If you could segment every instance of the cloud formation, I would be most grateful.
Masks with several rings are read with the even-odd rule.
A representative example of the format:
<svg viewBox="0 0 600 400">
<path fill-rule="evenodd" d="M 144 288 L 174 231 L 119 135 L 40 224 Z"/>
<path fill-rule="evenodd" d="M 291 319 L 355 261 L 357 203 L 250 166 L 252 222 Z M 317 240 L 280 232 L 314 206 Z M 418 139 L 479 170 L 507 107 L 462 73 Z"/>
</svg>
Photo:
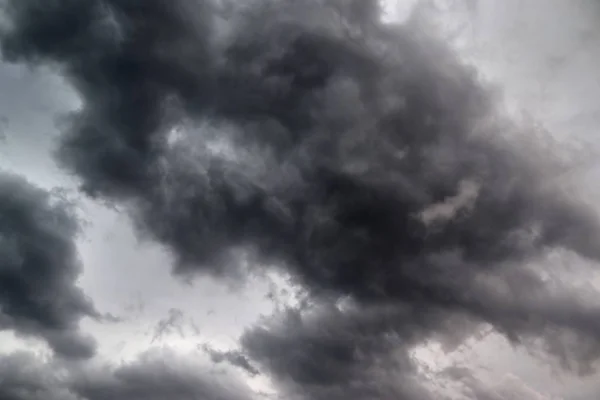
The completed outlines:
<svg viewBox="0 0 600 400">
<path fill-rule="evenodd" d="M 215 349 L 211 346 L 207 344 L 203 344 L 201 349 L 207 354 L 208 354 L 211 360 L 212 361 L 217 364 L 225 362 L 240 369 L 244 371 L 248 374 L 252 376 L 259 375 L 259 371 L 252 365 L 248 358 L 241 351 L 237 350 L 220 351 Z"/>
<path fill-rule="evenodd" d="M 44 339 L 56 353 L 69 358 L 87 358 L 94 354 L 96 341 L 79 331 L 79 322 L 84 317 L 100 317 L 92 303 L 76 285 L 76 281 L 81 271 L 75 240 L 79 228 L 77 219 L 66 204 L 52 197 L 50 193 L 31 184 L 23 178 L 8 173 L 0 172 L 0 330 L 13 330 L 20 334 Z"/>
<path fill-rule="evenodd" d="M 321 304 L 313 309 L 302 311 L 289 309 L 246 332 L 241 339 L 242 347 L 250 360 L 254 361 L 260 369 L 273 377 L 279 391 L 293 398 L 322 399 L 381 399 L 386 398 L 431 399 L 435 398 L 422 384 L 423 377 L 417 372 L 417 366 L 407 350 L 429 337 L 432 328 L 441 332 L 452 325 L 448 319 L 440 319 L 449 326 L 420 327 L 413 310 L 396 307 L 371 307 L 367 309 L 349 306 L 343 308 Z"/>
<path fill-rule="evenodd" d="M 189 399 L 218 400 L 252 400 L 251 391 L 244 384 L 232 377 L 221 375 L 190 360 L 168 351 L 155 351 L 142 354 L 132 362 L 120 365 L 89 366 L 82 369 L 68 363 L 58 363 L 52 360 L 44 361 L 38 359 L 30 353 L 17 353 L 0 357 L 0 398 L 10 400 L 156 400 L 162 399 L 185 400 Z"/>
<path fill-rule="evenodd" d="M 141 234 L 168 246 L 176 260 L 176 273 L 243 277 L 243 256 L 253 268 L 276 268 L 288 275 L 311 299 L 309 310 L 293 310 L 245 333 L 239 350 L 280 382 L 283 391 L 309 398 L 429 398 L 415 379 L 410 350 L 427 338 L 458 343 L 487 324 L 517 343 L 530 339 L 574 369 L 590 368 L 600 353 L 600 308 L 582 294 L 551 286 L 533 263 L 548 251 L 565 250 L 598 262 L 600 227 L 592 210 L 550 185 L 553 164 L 524 143 L 508 140 L 506 132 L 520 129 L 502 117 L 492 97 L 472 70 L 413 21 L 401 27 L 380 23 L 376 1 L 313 0 L 300 2 L 269 0 L 227 4 L 204 1 L 57 0 L 53 1 L 7 0 L 8 27 L 2 34 L 2 52 L 6 60 L 56 66 L 81 95 L 82 108 L 74 112 L 57 151 L 57 159 L 80 179 L 83 192 L 125 206 Z"/>
</svg>

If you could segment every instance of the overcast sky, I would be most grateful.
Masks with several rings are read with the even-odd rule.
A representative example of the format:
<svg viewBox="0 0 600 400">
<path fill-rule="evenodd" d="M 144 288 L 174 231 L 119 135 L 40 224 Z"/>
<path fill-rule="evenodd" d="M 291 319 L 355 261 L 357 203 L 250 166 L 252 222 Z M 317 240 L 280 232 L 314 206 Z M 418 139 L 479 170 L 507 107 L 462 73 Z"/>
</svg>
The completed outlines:
<svg viewBox="0 0 600 400">
<path fill-rule="evenodd" d="M 401 0 L 377 8 L 369 1 L 315 0 L 302 3 L 270 0 L 228 3 L 229 9 L 204 0 L 148 0 L 141 4 L 126 0 L 2 0 L 0 83 L 0 398 L 12 400 L 195 399 L 355 399 L 594 400 L 600 390 L 596 368 L 600 352 L 600 203 L 597 126 L 600 122 L 600 6 L 593 0 Z"/>
</svg>

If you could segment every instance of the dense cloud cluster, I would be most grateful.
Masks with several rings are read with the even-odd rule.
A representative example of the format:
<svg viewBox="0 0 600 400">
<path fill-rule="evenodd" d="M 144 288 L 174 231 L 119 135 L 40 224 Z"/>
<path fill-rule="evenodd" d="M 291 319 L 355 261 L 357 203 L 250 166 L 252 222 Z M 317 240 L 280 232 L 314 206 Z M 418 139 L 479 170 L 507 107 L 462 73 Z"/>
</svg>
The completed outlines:
<svg viewBox="0 0 600 400">
<path fill-rule="evenodd" d="M 72 114 L 56 155 L 61 164 L 80 179 L 82 188 L 88 195 L 122 204 L 133 218 L 140 233 L 167 246 L 177 260 L 175 273 L 241 277 L 255 268 L 278 268 L 310 297 L 308 309 L 287 311 L 245 332 L 239 352 L 223 353 L 219 358 L 270 375 L 285 396 L 318 399 L 432 398 L 418 382 L 409 350 L 428 339 L 459 343 L 487 323 L 515 342 L 533 338 L 567 365 L 589 368 L 600 354 L 600 308 L 582 295 L 551 287 L 532 263 L 549 250 L 565 250 L 595 261 L 599 258 L 600 225 L 592 210 L 548 184 L 550 165 L 529 146 L 507 140 L 504 132 L 517 129 L 497 112 L 493 97 L 479 82 L 475 71 L 461 64 L 449 49 L 425 33 L 415 19 L 400 27 L 379 22 L 377 1 L 353 0 L 260 1 L 211 3 L 207 0 L 52 0 L 7 0 L 8 27 L 2 34 L 2 54 L 10 61 L 52 65 L 67 77 L 82 98 L 82 108 Z M 113 397 L 136 395 L 115 389 Z"/>
<path fill-rule="evenodd" d="M 12 330 L 20 334 L 42 338 L 60 355 L 70 358 L 86 358 L 94 354 L 95 341 L 79 331 L 79 321 L 86 316 L 96 318 L 100 316 L 91 302 L 75 284 L 81 269 L 75 242 L 79 227 L 77 219 L 66 204 L 52 197 L 48 192 L 31 184 L 21 177 L 6 173 L 0 172 L 0 330 Z"/>
</svg>

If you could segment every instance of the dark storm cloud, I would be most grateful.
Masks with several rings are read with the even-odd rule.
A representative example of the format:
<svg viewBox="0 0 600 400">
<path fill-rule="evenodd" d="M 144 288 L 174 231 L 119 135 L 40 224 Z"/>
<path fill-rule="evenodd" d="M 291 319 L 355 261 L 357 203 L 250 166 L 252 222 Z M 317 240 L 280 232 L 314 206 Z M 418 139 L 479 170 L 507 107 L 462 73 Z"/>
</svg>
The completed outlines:
<svg viewBox="0 0 600 400">
<path fill-rule="evenodd" d="M 284 397 L 303 399 L 379 399 L 396 398 L 414 400 L 438 399 L 511 400 L 542 399 L 535 392 L 517 379 L 487 383 L 479 379 L 475 370 L 454 367 L 433 374 L 415 358 L 413 351 L 418 345 L 437 340 L 444 349 L 452 350 L 462 343 L 466 335 L 472 334 L 476 325 L 465 316 L 449 315 L 444 309 L 422 309 L 394 304 L 366 307 L 355 304 L 318 304 L 301 310 L 289 309 L 265 320 L 260 324 L 246 331 L 241 339 L 241 353 L 251 360 L 259 373 L 266 373 L 273 378 L 278 391 Z M 536 334 L 541 335 L 539 327 Z"/>
<path fill-rule="evenodd" d="M 76 285 L 81 268 L 74 239 L 79 229 L 77 220 L 69 208 L 44 190 L 34 186 L 22 178 L 8 173 L 0 172 L 0 330 L 13 330 L 20 334 L 43 338 L 60 355 L 71 358 L 89 357 L 94 354 L 95 342 L 79 331 L 79 322 L 84 316 L 100 317 L 91 302 Z"/>
<path fill-rule="evenodd" d="M 516 342 L 532 337 L 541 337 L 547 350 L 571 362 L 593 363 L 599 352 L 600 312 L 577 294 L 557 293 L 528 263 L 549 249 L 564 249 L 597 261 L 600 229 L 592 211 L 552 186 L 552 168 L 531 145 L 504 139 L 517 128 L 496 113 L 494 98 L 479 83 L 476 72 L 462 65 L 446 47 L 426 35 L 414 21 L 403 27 L 383 26 L 377 19 L 376 2 L 333 0 L 232 2 L 226 11 L 207 1 L 59 0 L 52 1 L 10 0 L 5 3 L 9 22 L 1 43 L 4 59 L 54 65 L 68 77 L 84 101 L 81 109 L 73 113 L 57 154 L 60 163 L 79 177 L 86 193 L 126 205 L 141 233 L 170 247 L 177 260 L 177 273 L 207 273 L 225 277 L 239 273 L 236 262 L 241 250 L 258 265 L 274 265 L 283 269 L 319 303 L 345 295 L 357 304 L 352 316 L 325 317 L 323 323 L 344 326 L 362 318 L 371 326 L 358 339 L 334 325 L 327 340 L 290 332 L 288 317 L 278 327 L 247 333 L 243 348 L 272 374 L 300 385 L 319 385 L 313 395 L 351 393 L 380 396 L 374 366 L 394 347 L 405 353 L 423 337 L 451 335 L 446 326 L 457 317 L 468 321 L 456 336 L 470 334 L 481 321 L 490 324 Z M 391 315 L 361 315 L 379 307 L 389 307 Z M 405 342 L 387 345 L 384 336 L 401 337 Z M 359 363 L 352 360 L 356 346 L 365 354 Z M 295 348 L 304 349 L 304 362 L 295 358 Z M 337 340 L 342 349 L 327 353 Z M 322 382 L 312 382 L 320 369 Z M 278 352 L 269 347 L 283 341 Z M 301 345 L 310 338 L 316 345 Z"/>
<path fill-rule="evenodd" d="M 419 326 L 420 320 L 424 321 L 428 318 L 408 308 L 395 306 L 362 308 L 355 305 L 341 308 L 331 304 L 321 304 L 313 308 L 302 310 L 288 309 L 247 331 L 242 337 L 241 342 L 244 353 L 264 371 L 273 376 L 279 390 L 287 395 L 310 399 L 372 399 L 395 398 L 424 400 L 436 398 L 418 381 L 423 378 L 418 372 L 409 352 L 412 347 L 433 336 L 432 331 L 443 332 L 452 328 L 459 329 L 458 320 L 453 321 L 449 318 L 437 318 L 438 326 Z M 440 310 L 422 312 L 433 314 Z"/>
<path fill-rule="evenodd" d="M 185 400 L 199 399 L 206 400 L 249 400 L 253 398 L 250 389 L 234 378 L 222 375 L 216 375 L 208 369 L 203 369 L 195 363 L 167 351 L 145 353 L 133 362 L 123 364 L 119 366 L 111 365 L 96 367 L 77 368 L 70 364 L 42 360 L 29 353 L 22 353 L 0 356 L 0 398 L 8 400 L 156 400 L 160 399 Z"/>
</svg>

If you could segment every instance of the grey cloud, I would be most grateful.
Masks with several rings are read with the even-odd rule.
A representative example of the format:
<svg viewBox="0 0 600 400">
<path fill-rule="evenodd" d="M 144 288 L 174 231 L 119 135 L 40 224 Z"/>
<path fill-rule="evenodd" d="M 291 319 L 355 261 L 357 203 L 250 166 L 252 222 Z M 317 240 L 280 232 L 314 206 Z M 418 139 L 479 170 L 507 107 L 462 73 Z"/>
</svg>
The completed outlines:
<svg viewBox="0 0 600 400">
<path fill-rule="evenodd" d="M 460 381 L 463 385 L 462 392 L 465 396 L 469 396 L 478 400 L 549 400 L 554 399 L 533 389 L 523 381 L 512 374 L 508 374 L 494 382 L 485 382 L 475 376 L 474 371 L 467 368 L 455 367 L 451 367 L 442 372 L 442 375 L 452 376 L 453 380 Z"/>
<path fill-rule="evenodd" d="M 7 117 L 2 115 L 0 115 L 0 143 L 4 143 L 5 142 L 7 138 L 7 134 L 6 132 L 9 126 L 9 121 Z"/>
<path fill-rule="evenodd" d="M 249 388 L 234 378 L 212 373 L 208 367 L 204 369 L 197 363 L 168 351 L 147 352 L 134 361 L 120 365 L 89 366 L 82 368 L 71 364 L 41 359 L 29 353 L 22 353 L 0 356 L 0 398 L 10 400 L 106 400 L 150 400 L 157 399 L 189 400 L 193 399 L 214 400 L 251 400 L 253 396 Z"/>
<path fill-rule="evenodd" d="M 493 98 L 478 80 L 476 72 L 462 65 L 447 47 L 428 36 L 414 19 L 404 26 L 386 26 L 377 21 L 375 1 L 260 1 L 231 6 L 228 19 L 209 1 L 159 0 L 52 1 L 8 0 L 9 29 L 1 37 L 5 60 L 54 65 L 63 72 L 82 97 L 84 107 L 72 115 L 57 152 L 59 162 L 79 177 L 85 193 L 125 205 L 143 236 L 165 244 L 177 259 L 177 274 L 241 275 L 235 259 L 241 252 L 257 265 L 276 265 L 307 291 L 316 304 L 347 296 L 357 305 L 353 316 L 323 317 L 323 325 L 332 324 L 330 337 L 293 331 L 294 319 L 285 318 L 278 328 L 260 329 L 243 337 L 243 350 L 272 374 L 307 387 L 317 398 L 330 393 L 313 387 L 335 388 L 348 377 L 353 392 L 378 397 L 376 366 L 395 345 L 404 351 L 429 336 L 448 336 L 456 317 L 468 321 L 456 337 L 476 332 L 480 323 L 488 323 L 515 341 L 541 337 L 547 350 L 573 362 L 593 363 L 599 354 L 599 310 L 574 294 L 559 294 L 526 264 L 552 249 L 565 249 L 597 262 L 600 231 L 597 219 L 588 207 L 551 186 L 553 165 L 525 143 L 505 141 L 505 132 L 520 129 L 499 115 Z M 469 181 L 478 189 L 464 207 L 460 186 Z M 364 332 L 354 338 L 353 321 L 364 319 Z M 387 345 L 386 335 L 406 339 L 402 344 Z M 367 316 L 381 307 L 392 310 L 390 315 Z M 421 219 L 433 211 L 444 218 Z M 366 355 L 357 363 L 354 347 Z M 296 342 L 304 355 L 297 359 Z"/>
<path fill-rule="evenodd" d="M 62 370 L 52 363 L 43 361 L 31 353 L 23 352 L 0 356 L 0 398 L 8 400 L 77 400 L 77 396 L 71 391 L 68 384 L 61 376 Z"/>
<path fill-rule="evenodd" d="M 259 374 L 259 372 L 252 364 L 242 351 L 236 350 L 221 351 L 215 349 L 206 343 L 202 348 L 210 357 L 213 362 L 218 363 L 216 364 L 226 362 L 233 366 L 240 368 L 252 376 L 255 376 Z"/>
<path fill-rule="evenodd" d="M 427 399 L 454 399 L 457 394 L 461 398 L 478 400 L 489 399 L 538 399 L 532 389 L 514 379 L 492 385 L 479 380 L 471 369 L 449 368 L 442 374 L 427 374 L 413 357 L 412 350 L 420 344 L 437 341 L 445 348 L 451 350 L 476 331 L 478 323 L 463 315 L 450 315 L 443 309 L 425 309 L 392 303 L 385 306 L 369 307 L 347 304 L 319 304 L 303 309 L 289 309 L 246 331 L 241 340 L 241 353 L 254 362 L 260 372 L 273 377 L 279 391 L 285 396 L 310 399 L 373 399 L 394 398 L 422 400 Z"/>
<path fill-rule="evenodd" d="M 374 399 L 391 398 L 414 399 L 431 399 L 436 398 L 420 382 L 423 378 L 418 372 L 409 352 L 414 345 L 430 337 L 433 329 L 448 332 L 452 326 L 458 330 L 459 325 L 447 318 L 428 318 L 423 314 L 436 313 L 430 310 L 419 316 L 420 311 L 395 306 L 362 308 L 355 305 L 341 308 L 332 304 L 322 304 L 304 310 L 288 309 L 247 331 L 241 338 L 242 348 L 250 360 L 254 360 L 263 371 L 274 377 L 279 390 L 283 393 L 309 399 Z M 441 323 L 447 326 L 426 326 L 432 323 Z"/>
<path fill-rule="evenodd" d="M 150 351 L 131 363 L 116 367 L 110 366 L 103 370 L 93 371 L 82 377 L 77 377 L 73 386 L 73 390 L 85 399 L 94 400 L 139 400 L 167 399 L 180 400 L 188 399 L 225 400 L 252 399 L 251 390 L 240 381 L 225 375 L 220 375 L 188 359 L 176 355 L 167 351 L 154 352 Z"/>
<path fill-rule="evenodd" d="M 183 312 L 179 309 L 170 309 L 168 312 L 168 316 L 160 320 L 155 326 L 154 333 L 152 338 L 152 342 L 162 339 L 166 335 L 175 331 L 179 334 L 180 337 L 183 337 L 183 330 L 184 316 Z"/>
<path fill-rule="evenodd" d="M 81 271 L 75 240 L 79 228 L 77 219 L 68 207 L 44 190 L 34 186 L 21 177 L 6 173 L 0 172 L 0 330 L 13 330 L 18 333 L 42 338 L 60 355 L 71 358 L 90 357 L 95 351 L 95 341 L 79 331 L 79 321 L 84 317 L 100 317 L 92 303 L 76 285 L 76 281 Z"/>
</svg>

